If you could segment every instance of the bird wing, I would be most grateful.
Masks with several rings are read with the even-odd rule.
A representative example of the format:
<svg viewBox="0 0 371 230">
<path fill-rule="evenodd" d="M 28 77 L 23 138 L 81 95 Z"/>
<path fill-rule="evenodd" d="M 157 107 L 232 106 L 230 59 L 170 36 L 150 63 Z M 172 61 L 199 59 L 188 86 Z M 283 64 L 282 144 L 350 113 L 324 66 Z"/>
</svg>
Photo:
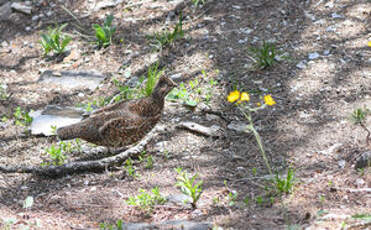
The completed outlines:
<svg viewBox="0 0 371 230">
<path fill-rule="evenodd" d="M 90 116 L 94 116 L 104 113 L 113 111 L 118 109 L 122 109 L 124 106 L 130 102 L 130 100 L 126 100 L 128 101 L 122 101 L 114 104 L 108 105 L 104 107 L 97 110 L 96 110 L 89 115 Z"/>
<path fill-rule="evenodd" d="M 114 118 L 106 122 L 99 130 L 100 135 L 103 140 L 107 140 L 107 144 L 114 146 L 122 146 L 134 143 L 143 137 L 149 130 L 153 128 L 154 124 L 156 124 L 160 117 L 161 116 L 147 117 L 143 117 L 136 115 L 132 114 L 127 117 L 122 117 Z"/>
</svg>

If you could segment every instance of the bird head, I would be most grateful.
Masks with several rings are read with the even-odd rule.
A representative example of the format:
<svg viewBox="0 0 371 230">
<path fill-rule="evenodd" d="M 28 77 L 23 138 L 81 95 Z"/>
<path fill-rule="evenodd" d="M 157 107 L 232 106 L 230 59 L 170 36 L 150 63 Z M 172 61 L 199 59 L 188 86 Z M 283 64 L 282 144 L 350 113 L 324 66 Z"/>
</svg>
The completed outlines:
<svg viewBox="0 0 371 230">
<path fill-rule="evenodd" d="M 161 76 L 158 81 L 156 86 L 153 91 L 152 95 L 155 99 L 156 98 L 164 99 L 169 92 L 175 87 L 177 86 L 175 82 L 169 78 L 165 76 Z"/>
</svg>

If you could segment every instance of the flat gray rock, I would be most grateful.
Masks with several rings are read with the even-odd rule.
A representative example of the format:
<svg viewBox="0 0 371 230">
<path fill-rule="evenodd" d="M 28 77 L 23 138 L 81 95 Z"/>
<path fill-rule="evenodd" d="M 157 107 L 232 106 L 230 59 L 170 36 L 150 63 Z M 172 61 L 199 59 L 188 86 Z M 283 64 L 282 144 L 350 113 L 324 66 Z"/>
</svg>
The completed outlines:
<svg viewBox="0 0 371 230">
<path fill-rule="evenodd" d="M 6 3 L 1 6 L 0 7 L 0 21 L 4 21 L 9 19 L 11 12 L 12 14 L 11 3 L 9 2 L 7 3 Z"/>
<path fill-rule="evenodd" d="M 55 135 L 52 130 L 52 126 L 55 126 L 57 128 L 65 126 L 79 122 L 82 119 L 84 111 L 76 108 L 68 107 L 61 107 L 53 105 L 48 105 L 42 110 L 38 110 L 29 114 L 33 119 L 31 126 L 31 135 L 43 135 L 48 136 Z"/>
<path fill-rule="evenodd" d="M 40 75 L 39 82 L 49 85 L 50 84 L 60 85 L 65 89 L 73 89 L 80 88 L 92 90 L 95 90 L 100 83 L 105 79 L 104 75 L 98 72 L 94 71 L 86 71 L 82 70 L 78 71 L 56 71 L 46 70 Z"/>
<path fill-rule="evenodd" d="M 32 7 L 30 6 L 28 6 L 22 3 L 14 2 L 11 4 L 11 8 L 15 10 L 15 11 L 22 12 L 22 13 L 30 15 L 32 10 Z"/>
</svg>

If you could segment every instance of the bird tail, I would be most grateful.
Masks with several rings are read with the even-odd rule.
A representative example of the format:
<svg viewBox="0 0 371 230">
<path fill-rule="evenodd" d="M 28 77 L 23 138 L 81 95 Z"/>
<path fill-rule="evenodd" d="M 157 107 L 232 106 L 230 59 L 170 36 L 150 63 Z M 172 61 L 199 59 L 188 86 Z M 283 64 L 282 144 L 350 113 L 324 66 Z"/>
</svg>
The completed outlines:
<svg viewBox="0 0 371 230">
<path fill-rule="evenodd" d="M 80 128 L 78 124 L 71 124 L 73 125 L 64 126 L 66 127 L 61 127 L 57 129 L 57 136 L 62 140 L 68 140 L 76 138 L 78 138 L 80 134 Z"/>
</svg>

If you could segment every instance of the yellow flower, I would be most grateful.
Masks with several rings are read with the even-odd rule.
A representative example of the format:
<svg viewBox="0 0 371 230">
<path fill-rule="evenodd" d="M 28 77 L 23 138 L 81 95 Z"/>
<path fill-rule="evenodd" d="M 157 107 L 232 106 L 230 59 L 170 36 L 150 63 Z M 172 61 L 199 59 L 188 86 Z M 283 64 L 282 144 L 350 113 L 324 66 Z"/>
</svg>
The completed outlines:
<svg viewBox="0 0 371 230">
<path fill-rule="evenodd" d="M 231 103 L 232 103 L 239 99 L 240 97 L 240 92 L 238 90 L 234 90 L 236 91 L 233 91 L 228 95 L 227 100 Z"/>
<path fill-rule="evenodd" d="M 250 99 L 249 94 L 246 92 L 242 92 L 241 95 L 240 102 L 246 101 L 247 103 Z"/>
<path fill-rule="evenodd" d="M 369 41 L 368 44 L 369 47 L 371 47 L 371 41 Z"/>
<path fill-rule="evenodd" d="M 259 102 L 257 103 L 256 103 L 259 108 L 261 105 L 261 103 Z"/>
<path fill-rule="evenodd" d="M 269 95 L 265 95 L 264 98 L 265 104 L 267 104 L 269 106 L 273 106 L 275 103 L 276 105 L 276 103 L 270 94 Z"/>
</svg>

